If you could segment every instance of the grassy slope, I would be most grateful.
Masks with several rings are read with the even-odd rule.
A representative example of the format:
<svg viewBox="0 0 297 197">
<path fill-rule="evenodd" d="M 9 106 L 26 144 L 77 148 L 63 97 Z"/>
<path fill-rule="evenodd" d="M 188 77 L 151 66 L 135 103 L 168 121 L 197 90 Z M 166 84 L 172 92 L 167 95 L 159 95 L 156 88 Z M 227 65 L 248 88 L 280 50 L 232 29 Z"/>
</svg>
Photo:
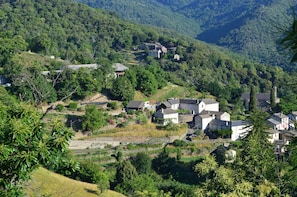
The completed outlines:
<svg viewBox="0 0 297 197">
<path fill-rule="evenodd" d="M 183 126 L 182 126 L 176 131 L 170 131 L 157 129 L 157 125 L 153 123 L 148 123 L 143 125 L 137 124 L 133 124 L 128 126 L 124 128 L 116 128 L 104 131 L 103 131 L 99 134 L 95 134 L 88 137 L 83 138 L 86 139 L 90 139 L 98 137 L 156 137 L 177 136 L 179 136 L 183 134 L 187 131 L 187 127 Z"/>
<path fill-rule="evenodd" d="M 158 101 L 156 102 L 164 101 L 169 98 L 197 98 L 205 96 L 206 97 L 212 97 L 209 95 L 203 95 L 200 93 L 194 90 L 191 90 L 185 87 L 179 86 L 174 84 L 168 83 L 168 85 L 161 89 L 157 90 L 158 91 L 154 94 L 148 97 L 147 97 L 140 92 L 138 91 L 136 91 L 134 98 L 134 100 L 151 101 Z"/>
<path fill-rule="evenodd" d="M 64 197 L 68 196 L 75 197 L 80 197 L 84 196 L 90 197 L 94 196 L 107 197 L 125 197 L 121 194 L 110 190 L 108 190 L 99 195 L 99 190 L 97 189 L 97 185 L 83 182 L 77 181 L 49 171 L 41 167 L 34 171 L 30 182 L 26 185 L 25 189 L 25 193 L 29 196 L 43 196 L 41 195 L 56 197 Z"/>
</svg>

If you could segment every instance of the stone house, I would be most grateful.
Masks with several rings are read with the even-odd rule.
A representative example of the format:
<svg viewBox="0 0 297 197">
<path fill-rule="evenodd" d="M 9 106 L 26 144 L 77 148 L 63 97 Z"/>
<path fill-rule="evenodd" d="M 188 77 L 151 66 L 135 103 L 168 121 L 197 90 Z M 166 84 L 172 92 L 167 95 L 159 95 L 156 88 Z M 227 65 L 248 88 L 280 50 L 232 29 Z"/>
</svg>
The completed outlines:
<svg viewBox="0 0 297 197">
<path fill-rule="evenodd" d="M 223 112 L 205 111 L 201 112 L 201 113 L 194 116 L 194 122 L 195 128 L 196 128 L 202 131 L 210 130 L 211 131 L 224 129 L 228 128 L 228 123 L 230 120 L 230 114 L 228 114 L 227 112 Z"/>
<path fill-rule="evenodd" d="M 274 113 L 273 115 L 268 118 L 267 122 L 267 126 L 272 129 L 275 130 L 288 130 L 289 128 L 289 118 L 288 116 L 283 114 L 284 113 Z"/>
<path fill-rule="evenodd" d="M 114 74 L 116 78 L 122 76 L 123 76 L 125 75 L 125 71 L 129 69 L 128 67 L 120 63 L 116 63 L 112 65 L 112 67 L 114 70 Z"/>
<path fill-rule="evenodd" d="M 256 98 L 257 106 L 261 111 L 265 112 L 270 111 L 271 98 L 271 94 L 269 93 L 256 93 Z M 246 110 L 250 109 L 249 108 L 250 98 L 250 93 L 244 93 L 241 95 L 241 99 Z M 275 102 L 276 104 L 280 102 L 280 100 L 277 96 L 277 89 L 278 88 L 274 87 L 275 89 L 275 93 L 274 98 L 275 96 Z"/>
<path fill-rule="evenodd" d="M 161 108 L 161 109 L 155 112 L 153 116 L 154 117 L 154 121 L 158 122 L 164 125 L 168 124 L 170 122 L 177 124 L 179 123 L 179 115 L 177 111 L 172 109 L 165 109 Z"/>
<path fill-rule="evenodd" d="M 133 101 L 135 100 L 131 101 L 127 104 L 126 108 L 125 108 L 127 112 L 132 110 L 133 111 L 142 111 L 144 110 L 145 102 L 141 101 Z"/>
</svg>

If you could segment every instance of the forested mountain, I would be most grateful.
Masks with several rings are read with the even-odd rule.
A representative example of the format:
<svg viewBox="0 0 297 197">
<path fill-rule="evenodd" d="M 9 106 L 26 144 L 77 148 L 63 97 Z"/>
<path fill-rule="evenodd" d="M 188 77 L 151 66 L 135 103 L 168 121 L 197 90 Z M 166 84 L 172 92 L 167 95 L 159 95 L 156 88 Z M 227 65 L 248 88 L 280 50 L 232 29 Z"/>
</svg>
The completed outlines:
<svg viewBox="0 0 297 197">
<path fill-rule="evenodd" d="M 261 0 L 257 1 L 253 0 L 242 1 L 236 0 L 232 1 L 222 0 L 211 1 L 199 0 L 174 0 L 170 1 L 164 0 L 144 0 L 136 1 L 132 0 L 128 1 L 102 0 L 76 0 L 82 2 L 94 7 L 98 7 L 108 9 L 113 11 L 125 19 L 142 24 L 148 24 L 173 29 L 178 32 L 189 35 L 201 40 L 228 48 L 235 52 L 243 54 L 249 58 L 265 64 L 278 65 L 286 67 L 291 67 L 287 57 L 283 54 L 278 53 L 276 42 L 280 36 L 280 29 L 287 26 L 290 16 L 290 9 L 297 4 L 297 0 L 290 0 L 286 1 L 278 0 Z"/>
<path fill-rule="evenodd" d="M 233 148 L 239 153 L 235 162 L 225 164 L 225 153 L 221 151 L 220 161 L 216 161 L 217 157 L 207 156 L 188 162 L 180 161 L 182 155 L 181 148 L 188 144 L 183 141 L 177 142 L 173 150 L 169 152 L 169 144 L 162 148 L 161 152 L 153 159 L 148 155 L 138 154 L 134 157 L 125 158 L 120 151 L 128 148 L 112 148 L 113 153 L 105 152 L 104 155 L 110 155 L 117 160 L 115 164 L 104 166 L 104 171 L 98 163 L 102 157 L 94 159 L 84 157 L 83 162 L 76 161 L 66 149 L 67 145 L 73 134 L 74 127 L 87 132 L 100 129 L 107 124 L 115 124 L 118 119 L 130 120 L 128 114 L 122 113 L 116 116 L 109 114 L 93 105 L 78 108 L 78 102 L 105 89 L 109 96 L 124 103 L 134 98 L 134 91 L 138 90 L 147 96 L 153 95 L 156 90 L 166 86 L 168 82 L 201 93 L 201 98 L 210 95 L 215 97 L 220 103 L 220 109 L 242 117 L 244 113 L 240 98 L 243 91 L 247 91 L 252 87 L 258 92 L 269 92 L 273 86 L 278 86 L 278 95 L 282 100 L 281 110 L 297 111 L 297 85 L 291 82 L 296 81 L 296 73 L 290 73 L 277 66 L 267 66 L 255 62 L 220 47 L 206 44 L 192 38 L 188 38 L 164 29 L 160 29 L 150 26 L 137 25 L 120 19 L 115 13 L 89 7 L 70 0 L 2 0 L 0 6 L 0 74 L 10 82 L 6 87 L 0 87 L 0 196 L 22 196 L 21 184 L 30 178 L 30 173 L 40 165 L 73 178 L 98 184 L 101 191 L 109 187 L 126 195 L 141 196 L 271 196 L 296 196 L 296 142 L 287 150 L 291 151 L 282 159 L 276 160 L 264 126 L 266 115 L 256 111 L 250 113 L 251 123 L 254 127 L 250 134 L 240 143 L 234 144 Z M 149 47 L 142 48 L 144 43 L 150 45 L 162 45 L 162 49 L 169 49 L 157 58 L 148 55 Z M 124 63 L 129 68 L 122 77 L 114 77 L 113 63 Z M 64 65 L 97 63 L 96 69 L 82 68 L 78 70 L 67 69 Z M 147 114 L 132 114 L 136 123 L 145 124 Z M 63 110 L 66 99 L 72 100 L 68 104 L 69 114 L 59 113 L 49 114 L 49 110 L 59 112 Z M 196 145 L 190 143 L 186 150 L 191 156 L 193 152 L 202 153 Z M 42 114 L 34 107 L 44 107 L 44 103 L 52 105 Z M 164 127 L 171 133 L 175 129 L 169 124 Z M 148 150 L 149 146 L 141 146 L 142 150 Z M 211 146 L 204 146 L 208 151 L 212 150 Z M 184 8 L 191 1 L 184 1 Z M 178 10 L 178 6 L 174 2 L 173 7 Z M 55 108 L 53 102 L 60 101 Z M 85 113 L 76 114 L 75 110 Z"/>
<path fill-rule="evenodd" d="M 239 89 L 245 92 L 252 83 L 260 91 L 268 92 L 273 85 L 278 85 L 280 94 L 288 89 L 286 82 L 291 79 L 281 69 L 268 67 L 254 63 L 220 48 L 209 46 L 193 39 L 191 40 L 164 30 L 146 26 L 137 25 L 123 21 L 114 14 L 107 11 L 91 8 L 85 5 L 76 3 L 72 1 L 53 0 L 49 1 L 25 0 L 27 1 L 2 1 L 0 26 L 1 34 L 0 40 L 1 44 L 1 64 L 3 68 L 3 73 L 14 82 L 14 87 L 19 87 L 12 90 L 15 94 L 27 96 L 31 94 L 17 80 L 15 76 L 24 77 L 19 73 L 28 73 L 23 69 L 28 69 L 24 57 L 17 54 L 27 50 L 45 55 L 53 55 L 74 63 L 97 63 L 104 66 L 103 74 L 108 71 L 108 65 L 117 62 L 127 62 L 131 58 L 127 52 L 140 45 L 144 42 L 160 42 L 166 47 L 176 47 L 176 51 L 180 56 L 180 61 L 174 61 L 170 53 L 159 60 L 151 58 L 138 59 L 140 65 L 153 65 L 163 69 L 166 73 L 166 80 L 185 86 L 191 86 L 202 92 L 209 92 L 217 96 L 223 96 L 225 100 L 234 101 L 233 93 Z M 36 61 L 31 61 L 34 72 L 59 68 L 60 63 L 43 64 Z M 73 88 L 57 86 L 53 87 L 58 91 L 56 97 L 54 89 L 51 98 L 39 98 L 38 102 L 55 100 L 64 97 L 58 94 L 60 89 L 69 90 Z M 92 91 L 100 90 L 97 85 L 91 90 L 86 90 L 81 80 L 67 84 L 73 86 L 78 83 L 89 95 Z M 77 96 L 85 96 L 84 92 Z M 97 84 L 100 80 L 92 81 Z M 237 91 L 236 97 L 240 96 Z"/>
</svg>

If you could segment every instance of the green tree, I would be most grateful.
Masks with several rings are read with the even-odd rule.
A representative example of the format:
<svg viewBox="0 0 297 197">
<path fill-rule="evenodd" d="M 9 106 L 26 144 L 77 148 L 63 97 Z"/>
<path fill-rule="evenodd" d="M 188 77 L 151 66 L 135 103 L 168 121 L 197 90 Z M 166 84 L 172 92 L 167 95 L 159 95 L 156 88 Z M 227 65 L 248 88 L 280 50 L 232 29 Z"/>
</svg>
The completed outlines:
<svg viewBox="0 0 297 197">
<path fill-rule="evenodd" d="M 259 185 L 267 181 L 274 183 L 276 179 L 276 161 L 274 151 L 274 146 L 268 140 L 268 135 L 266 131 L 266 123 L 267 114 L 262 112 L 256 111 L 249 114 L 249 121 L 251 125 L 251 129 L 247 135 L 242 141 L 242 145 L 238 151 L 240 152 L 237 162 L 237 165 L 234 165 L 234 170 L 240 169 L 244 174 L 242 178 L 256 185 Z"/>
<path fill-rule="evenodd" d="M 134 68 L 132 68 L 128 69 L 125 73 L 125 77 L 128 78 L 134 89 L 135 88 L 137 87 L 137 83 L 136 70 Z"/>
<path fill-rule="evenodd" d="M 115 179 L 116 183 L 119 184 L 125 183 L 136 178 L 138 174 L 135 168 L 128 159 L 123 161 L 118 163 L 116 170 L 116 174 Z"/>
<path fill-rule="evenodd" d="M 102 171 L 96 171 L 93 176 L 93 178 L 94 182 L 98 185 L 98 189 L 99 187 L 101 194 L 104 190 L 109 189 L 110 185 L 109 178 L 106 173 L 105 173 Z"/>
<path fill-rule="evenodd" d="M 128 78 L 124 77 L 117 77 L 113 82 L 111 90 L 111 94 L 117 99 L 123 101 L 129 101 L 133 99 L 134 98 L 135 90 L 132 85 Z"/>
<path fill-rule="evenodd" d="M 88 131 L 93 131 L 102 127 L 106 125 L 106 121 L 104 113 L 100 110 L 97 109 L 95 105 L 87 105 L 85 111 L 85 116 L 84 114 L 83 119 L 82 126 L 83 130 Z"/>
<path fill-rule="evenodd" d="M 270 106 L 272 110 L 274 110 L 276 106 L 276 94 L 275 87 L 273 87 L 270 92 Z"/>
<path fill-rule="evenodd" d="M 164 148 L 162 152 L 155 158 L 152 161 L 152 166 L 153 168 L 156 172 L 166 176 L 169 176 L 170 173 L 174 168 L 176 164 L 176 163 L 175 159 L 170 157 L 167 148 Z"/>
<path fill-rule="evenodd" d="M 199 177 L 203 177 L 208 178 L 212 177 L 212 173 L 213 173 L 216 168 L 217 170 L 218 165 L 215 159 L 215 157 L 211 156 L 206 156 L 204 160 L 203 161 L 199 163 L 194 166 L 194 170 L 197 174 Z"/>
<path fill-rule="evenodd" d="M 146 174 L 141 174 L 132 179 L 129 180 L 121 184 L 116 187 L 116 190 L 122 193 L 134 196 L 137 191 L 143 192 L 141 191 L 147 191 L 153 193 L 153 192 L 157 192 L 158 190 L 156 186 L 155 181 L 150 175 Z"/>
<path fill-rule="evenodd" d="M 139 152 L 141 153 L 137 153 L 136 156 L 131 158 L 131 162 L 136 169 L 139 174 L 148 174 L 151 170 L 152 160 L 149 156 L 149 155 L 143 152 Z"/>
<path fill-rule="evenodd" d="M 20 103 L 16 103 L 13 98 L 10 98 L 10 105 L 6 105 L 0 100 L 0 114 L 1 118 L 0 125 L 0 186 L 0 196 L 21 196 L 22 193 L 21 188 L 22 183 L 30 178 L 30 173 L 41 164 L 45 164 L 49 162 L 57 162 L 58 159 L 62 152 L 66 150 L 69 141 L 73 135 L 73 132 L 65 128 L 63 122 L 57 121 L 52 122 L 49 127 L 45 127 L 41 120 L 42 115 L 31 106 Z M 1 98 L 8 97 L 5 95 L 0 95 Z"/>
<path fill-rule="evenodd" d="M 282 32 L 281 31 L 282 35 L 280 41 L 280 46 L 284 47 L 284 49 L 288 49 L 291 53 L 292 54 L 291 63 L 297 61 L 297 40 L 296 36 L 297 32 L 297 19 L 295 11 L 293 13 L 293 20 L 291 24 L 290 23 L 290 27 Z"/>
<path fill-rule="evenodd" d="M 156 92 L 158 87 L 158 83 L 156 79 L 153 74 L 149 71 L 144 69 L 139 69 L 137 72 L 137 77 L 138 81 L 137 84 L 137 89 L 141 91 L 143 93 L 148 96 L 155 93 Z"/>
<path fill-rule="evenodd" d="M 165 86 L 167 85 L 166 74 L 162 68 L 158 65 L 154 65 L 150 64 L 151 65 L 146 68 L 146 69 L 150 71 L 155 77 L 157 79 L 158 85 L 158 89 L 160 89 Z M 153 61 L 155 61 L 154 59 Z"/>
<path fill-rule="evenodd" d="M 1 32 L 0 37 L 0 54 L 1 52 L 0 63 L 1 65 L 5 65 L 13 56 L 15 54 L 22 52 L 26 50 L 28 45 L 23 37 L 19 35 L 12 36 L 10 32 Z"/>
<path fill-rule="evenodd" d="M 79 98 L 83 98 L 97 92 L 101 91 L 102 85 L 102 83 L 95 78 L 90 72 L 89 70 L 85 69 L 79 69 L 79 71 L 75 73 L 75 77 L 78 85 L 78 88 L 75 94 Z"/>
<path fill-rule="evenodd" d="M 256 110 L 257 108 L 257 103 L 256 96 L 255 87 L 252 85 L 250 89 L 250 94 L 249 107 L 249 111 L 252 112 Z"/>
</svg>

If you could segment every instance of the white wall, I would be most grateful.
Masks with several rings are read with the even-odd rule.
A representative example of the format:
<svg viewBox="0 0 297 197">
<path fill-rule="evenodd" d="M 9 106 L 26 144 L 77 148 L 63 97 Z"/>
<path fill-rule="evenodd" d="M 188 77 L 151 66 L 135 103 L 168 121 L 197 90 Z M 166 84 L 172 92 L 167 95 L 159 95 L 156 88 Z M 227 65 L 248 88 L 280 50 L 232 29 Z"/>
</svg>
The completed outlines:
<svg viewBox="0 0 297 197">
<path fill-rule="evenodd" d="M 230 121 L 230 114 L 226 112 L 225 112 L 217 118 L 220 120 L 226 121 Z"/>
<path fill-rule="evenodd" d="M 210 111 L 219 112 L 219 103 L 213 103 L 211 104 L 206 104 L 204 110 L 206 111 Z"/>
<path fill-rule="evenodd" d="M 173 113 L 171 114 L 164 114 L 164 118 L 163 116 L 164 120 L 164 125 L 165 125 L 171 120 L 173 123 L 178 124 L 179 123 L 178 114 L 179 113 Z"/>
<path fill-rule="evenodd" d="M 232 132 L 231 136 L 231 140 L 234 141 L 241 139 L 246 136 L 246 135 L 251 128 L 246 128 L 247 124 L 242 123 L 241 125 L 236 126 L 232 126 L 231 128 Z"/>
</svg>

